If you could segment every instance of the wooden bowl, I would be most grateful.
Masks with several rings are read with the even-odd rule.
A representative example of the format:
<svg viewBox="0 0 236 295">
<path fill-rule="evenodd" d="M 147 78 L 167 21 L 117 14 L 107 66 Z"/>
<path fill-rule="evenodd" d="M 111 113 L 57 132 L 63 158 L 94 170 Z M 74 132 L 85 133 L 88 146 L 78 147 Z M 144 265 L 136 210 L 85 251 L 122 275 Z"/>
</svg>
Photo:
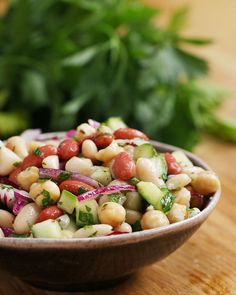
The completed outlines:
<svg viewBox="0 0 236 295">
<path fill-rule="evenodd" d="M 221 190 L 219 189 L 211 199 L 204 210 L 194 217 L 165 227 L 137 232 L 129 234 L 105 237 L 81 239 L 25 239 L 7 238 L 1 239 L 0 246 L 0 265 L 1 269 L 9 273 L 34 286 L 47 289 L 63 291 L 76 290 L 88 290 L 102 288 L 121 281 L 142 267 L 158 261 L 166 257 L 182 245 L 200 226 L 206 219 L 213 210 L 220 198 Z M 153 141 L 154 146 L 161 152 L 171 152 L 177 149 L 176 147 Z M 189 152 L 185 152 L 195 165 L 202 167 L 206 169 L 210 169 L 207 164 Z"/>
</svg>

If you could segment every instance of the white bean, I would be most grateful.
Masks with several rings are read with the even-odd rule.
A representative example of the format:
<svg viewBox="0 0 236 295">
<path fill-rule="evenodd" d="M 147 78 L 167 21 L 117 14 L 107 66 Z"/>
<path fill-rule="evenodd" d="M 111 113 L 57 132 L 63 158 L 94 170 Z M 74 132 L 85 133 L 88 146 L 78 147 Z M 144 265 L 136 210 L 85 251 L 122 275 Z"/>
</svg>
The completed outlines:
<svg viewBox="0 0 236 295">
<path fill-rule="evenodd" d="M 190 218 L 195 216 L 201 212 L 199 208 L 194 207 L 193 209 L 192 207 L 192 209 L 188 211 L 188 217 L 186 218 Z"/>
<path fill-rule="evenodd" d="M 217 176 L 212 172 L 208 171 L 205 171 L 200 173 L 191 175 L 192 180 L 191 184 L 194 190 L 195 191 L 199 193 L 205 195 L 203 196 L 208 196 L 214 193 L 218 190 L 220 186 L 220 182 Z"/>
<path fill-rule="evenodd" d="M 65 170 L 71 172 L 77 172 L 82 174 L 88 176 L 90 175 L 92 171 L 93 165 L 92 161 L 90 159 L 82 158 L 80 158 L 75 156 L 68 160 L 65 166 Z"/>
<path fill-rule="evenodd" d="M 41 182 L 37 182 L 32 184 L 30 188 L 29 195 L 38 205 L 43 207 L 50 204 L 55 203 L 60 197 L 60 190 L 56 183 L 50 180 L 46 180 L 48 181 Z"/>
<path fill-rule="evenodd" d="M 174 203 L 171 209 L 167 215 L 168 219 L 169 219 L 170 223 L 175 223 L 183 220 L 186 219 L 187 215 L 187 207 L 184 205 L 179 204 L 175 203 Z"/>
<path fill-rule="evenodd" d="M 131 225 L 135 224 L 136 222 L 141 220 L 142 216 L 143 215 L 139 212 L 134 210 L 126 209 L 126 217 L 125 222 L 126 222 Z"/>
<path fill-rule="evenodd" d="M 82 145 L 82 155 L 87 158 L 92 159 L 90 160 L 94 161 L 96 160 L 95 155 L 98 151 L 96 144 L 92 141 L 92 140 L 88 139 L 84 141 Z"/>
<path fill-rule="evenodd" d="M 136 163 L 136 170 L 138 179 L 142 180 L 143 181 L 152 182 L 156 185 L 158 186 L 162 186 L 164 183 L 158 176 L 158 172 L 154 162 L 147 158 L 139 158 Z"/>
<path fill-rule="evenodd" d="M 78 140 L 81 140 L 90 135 L 94 134 L 96 131 L 96 129 L 89 125 L 90 124 L 84 123 L 80 125 L 77 128 L 76 135 L 75 135 Z"/>
<path fill-rule="evenodd" d="M 0 238 L 4 238 L 5 236 L 1 228 L 0 229 Z"/>
<path fill-rule="evenodd" d="M 125 221 L 126 212 L 123 206 L 117 203 L 113 202 L 105 202 L 98 210 L 98 216 L 101 223 L 108 224 L 114 227 L 118 226 Z"/>
<path fill-rule="evenodd" d="M 205 171 L 203 168 L 196 166 L 192 166 L 194 167 L 186 167 L 182 169 L 182 173 L 186 174 L 191 176 L 191 174 L 195 174 Z"/>
<path fill-rule="evenodd" d="M 107 224 L 95 224 L 97 225 L 92 225 L 86 226 L 76 231 L 73 236 L 75 238 L 85 238 L 92 237 L 105 236 L 111 233 L 112 233 L 112 226 L 111 226 Z"/>
<path fill-rule="evenodd" d="M 132 227 L 127 223 L 125 222 L 120 225 L 114 228 L 114 231 L 121 232 L 131 233 L 132 231 Z"/>
<path fill-rule="evenodd" d="M 37 167 L 33 166 L 31 167 L 30 167 L 21 172 L 17 175 L 17 181 L 21 187 L 25 190 L 29 191 L 31 185 L 39 179 L 39 169 Z"/>
<path fill-rule="evenodd" d="M 15 165 L 22 161 L 22 160 L 18 155 L 8 148 L 3 145 L 2 141 L 0 141 L 0 174 L 1 176 L 5 176 L 9 174 L 16 168 Z"/>
<path fill-rule="evenodd" d="M 19 136 L 13 136 L 8 139 L 6 143 L 6 147 L 7 147 L 17 154 L 21 159 L 23 159 L 28 155 L 28 151 L 25 139 Z"/>
<path fill-rule="evenodd" d="M 168 179 L 166 183 L 168 189 L 171 190 L 177 190 L 181 188 L 186 186 L 187 185 L 191 182 L 191 178 L 186 174 L 178 174 L 176 175 L 171 175 Z"/>
<path fill-rule="evenodd" d="M 160 227 L 165 226 L 169 224 L 169 221 L 165 214 L 161 211 L 157 210 L 148 210 L 143 216 L 141 220 L 141 226 L 143 230 L 147 229 L 151 229 Z"/>
<path fill-rule="evenodd" d="M 123 152 L 124 149 L 118 146 L 118 145 L 115 141 L 111 141 L 113 142 L 107 147 L 98 151 L 95 155 L 96 159 L 103 162 L 108 162 L 112 160 L 116 155 L 122 152 Z"/>
<path fill-rule="evenodd" d="M 16 217 L 13 225 L 14 229 L 17 234 L 25 234 L 29 232 L 30 232 L 31 227 L 36 221 L 38 217 L 41 210 L 40 209 L 35 203 L 30 203 L 23 207 L 19 213 Z"/>
<path fill-rule="evenodd" d="M 107 126 L 103 125 L 100 125 L 98 129 L 98 130 L 100 133 L 104 133 L 113 134 L 113 133 L 112 129 Z"/>
<path fill-rule="evenodd" d="M 0 209 L 0 226 L 7 227 L 12 227 L 13 222 L 15 217 L 14 216 L 14 215 L 9 212 L 5 210 Z"/>
<path fill-rule="evenodd" d="M 45 168 L 59 169 L 59 157 L 56 155 L 51 155 L 43 159 L 42 166 L 44 168 Z"/>
<path fill-rule="evenodd" d="M 175 197 L 176 197 L 175 202 L 176 203 L 184 205 L 188 208 L 190 207 L 190 203 L 191 195 L 190 191 L 184 187 L 179 190 L 175 191 L 172 192 Z"/>
<path fill-rule="evenodd" d="M 73 232 L 69 230 L 64 229 L 61 231 L 62 237 L 63 238 L 73 238 L 74 234 Z"/>
</svg>

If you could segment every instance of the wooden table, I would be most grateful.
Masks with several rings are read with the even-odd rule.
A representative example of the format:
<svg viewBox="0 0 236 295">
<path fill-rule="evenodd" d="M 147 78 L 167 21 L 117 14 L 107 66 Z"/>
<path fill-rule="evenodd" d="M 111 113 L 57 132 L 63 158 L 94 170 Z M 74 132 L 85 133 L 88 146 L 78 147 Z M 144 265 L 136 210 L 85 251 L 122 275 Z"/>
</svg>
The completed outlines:
<svg viewBox="0 0 236 295">
<path fill-rule="evenodd" d="M 141 270 L 133 278 L 114 288 L 97 292 L 76 294 L 101 295 L 129 295 L 133 294 L 142 295 L 169 295 L 188 294 L 236 295 L 236 170 L 236 145 L 219 142 L 214 139 L 204 136 L 202 143 L 196 148 L 196 153 L 209 163 L 221 178 L 223 193 L 219 205 L 207 221 L 189 241 L 178 250 L 163 261 Z M 190 24 L 187 30 L 197 35 L 214 36 L 218 40 L 218 44 L 200 53 L 210 58 L 212 67 L 211 80 L 226 86 L 235 92 L 236 88 L 236 62 L 234 55 L 236 47 L 235 34 L 236 20 L 235 16 L 236 10 L 236 1 L 230 0 L 203 0 L 181 1 L 162 0 L 159 4 L 164 5 L 166 9 L 170 9 L 171 5 L 185 2 L 193 4 L 193 11 L 190 17 Z M 0 273 L 0 295 L 30 295 L 49 294 L 54 295 L 67 293 L 48 292 L 35 289 L 5 274 Z M 236 117 L 236 99 L 230 99 L 224 106 L 221 111 Z M 148 1 L 155 4 L 159 1 Z M 226 22 L 218 22 L 224 18 Z"/>
</svg>

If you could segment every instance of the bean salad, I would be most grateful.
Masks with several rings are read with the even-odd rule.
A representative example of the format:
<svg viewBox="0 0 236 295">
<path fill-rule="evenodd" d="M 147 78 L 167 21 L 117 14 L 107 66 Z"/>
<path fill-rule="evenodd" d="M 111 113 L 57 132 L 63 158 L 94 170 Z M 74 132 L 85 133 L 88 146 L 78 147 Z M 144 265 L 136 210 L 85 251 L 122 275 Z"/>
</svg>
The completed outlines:
<svg viewBox="0 0 236 295">
<path fill-rule="evenodd" d="M 15 238 L 87 238 L 125 234 L 143 230 L 158 228 L 190 218 L 200 213 L 214 193 L 220 188 L 219 178 L 211 171 L 207 171 L 193 164 L 183 151 L 177 150 L 171 153 L 161 153 L 154 148 L 146 134 L 138 130 L 128 127 L 120 118 L 112 117 L 102 124 L 91 119 L 86 123 L 82 123 L 74 130 L 54 135 L 41 134 L 39 130 L 27 130 L 20 136 L 14 136 L 4 141 L 0 141 L 0 238 L 10 237 Z"/>
</svg>

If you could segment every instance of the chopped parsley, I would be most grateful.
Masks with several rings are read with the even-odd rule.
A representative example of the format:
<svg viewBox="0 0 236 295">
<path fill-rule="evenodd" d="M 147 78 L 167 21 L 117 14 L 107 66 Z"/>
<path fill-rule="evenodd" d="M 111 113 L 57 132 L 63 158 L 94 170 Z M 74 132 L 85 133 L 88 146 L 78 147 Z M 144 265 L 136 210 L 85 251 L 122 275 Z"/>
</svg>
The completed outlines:
<svg viewBox="0 0 236 295">
<path fill-rule="evenodd" d="M 94 232 L 90 235 L 87 237 L 95 237 L 97 235 L 97 231 Z"/>
<path fill-rule="evenodd" d="M 80 188 L 79 186 L 78 193 L 80 195 L 87 192 L 89 190 L 84 187 L 82 185 Z"/>
<path fill-rule="evenodd" d="M 83 228 L 84 230 L 91 229 L 93 227 L 90 225 L 85 225 Z"/>
<path fill-rule="evenodd" d="M 85 205 L 87 212 L 90 212 L 91 210 L 91 208 L 89 206 Z"/>
<path fill-rule="evenodd" d="M 165 213 L 169 212 L 171 209 L 173 205 L 175 198 L 175 197 L 171 192 L 167 191 L 163 197 L 161 198 L 160 202 L 162 207 L 162 211 Z"/>
<path fill-rule="evenodd" d="M 27 238 L 30 236 L 27 234 L 12 234 L 10 235 L 9 236 L 9 237 L 14 238 Z"/>
<path fill-rule="evenodd" d="M 71 175 L 71 172 L 65 171 L 64 171 L 60 173 L 58 179 L 61 181 L 70 179 Z"/>
<path fill-rule="evenodd" d="M 139 183 L 140 180 L 138 178 L 134 177 L 133 177 L 129 179 L 129 182 L 134 185 L 138 185 L 136 184 Z"/>
<path fill-rule="evenodd" d="M 79 211 L 79 220 L 83 223 L 87 225 L 95 224 L 94 223 L 94 218 L 92 213 L 84 212 L 83 211 Z"/>
<path fill-rule="evenodd" d="M 36 156 L 40 156 L 42 153 L 42 152 L 38 146 L 35 150 L 34 148 L 33 154 L 38 155 Z"/>
<path fill-rule="evenodd" d="M 138 220 L 130 227 L 132 227 L 132 231 L 134 232 L 142 230 L 141 229 L 141 225 L 140 220 Z"/>
<path fill-rule="evenodd" d="M 110 202 L 120 203 L 121 196 L 119 195 L 121 194 L 111 194 L 107 196 Z"/>
<path fill-rule="evenodd" d="M 51 199 L 50 194 L 47 190 L 43 190 L 42 194 L 44 195 L 44 199 L 42 201 L 42 206 L 45 207 L 46 207 L 53 203 L 53 200 Z"/>
<path fill-rule="evenodd" d="M 13 165 L 14 167 L 18 167 L 23 163 L 20 161 L 16 162 L 14 162 Z"/>
</svg>

